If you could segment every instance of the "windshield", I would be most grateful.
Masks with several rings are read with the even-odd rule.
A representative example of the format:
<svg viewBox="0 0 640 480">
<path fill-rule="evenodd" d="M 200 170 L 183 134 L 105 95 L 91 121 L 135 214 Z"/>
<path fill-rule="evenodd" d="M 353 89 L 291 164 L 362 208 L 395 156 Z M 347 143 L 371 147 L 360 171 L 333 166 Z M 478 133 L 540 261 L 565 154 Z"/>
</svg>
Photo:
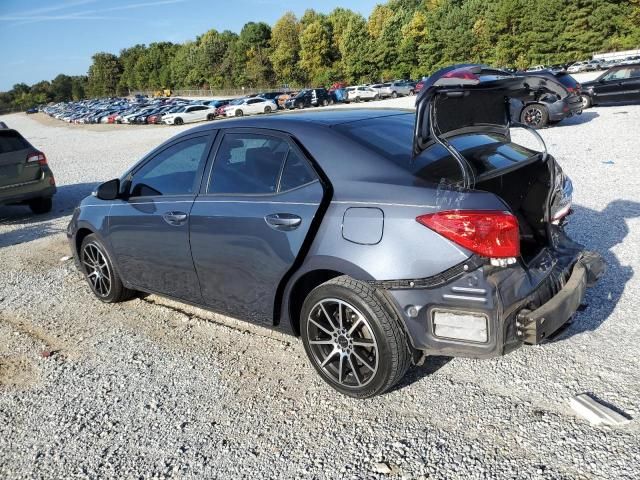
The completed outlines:
<svg viewBox="0 0 640 480">
<path fill-rule="evenodd" d="M 406 169 L 419 178 L 434 183 L 456 184 L 462 180 L 462 173 L 457 162 L 443 146 L 434 143 L 412 161 L 411 150 L 415 117 L 411 114 L 398 115 L 381 117 L 338 125 L 334 128 L 361 145 L 372 150 Z M 467 160 L 476 178 L 491 176 L 497 172 L 514 166 L 535 156 L 539 153 L 514 143 L 498 134 L 481 132 L 454 136 L 447 139 Z"/>
</svg>

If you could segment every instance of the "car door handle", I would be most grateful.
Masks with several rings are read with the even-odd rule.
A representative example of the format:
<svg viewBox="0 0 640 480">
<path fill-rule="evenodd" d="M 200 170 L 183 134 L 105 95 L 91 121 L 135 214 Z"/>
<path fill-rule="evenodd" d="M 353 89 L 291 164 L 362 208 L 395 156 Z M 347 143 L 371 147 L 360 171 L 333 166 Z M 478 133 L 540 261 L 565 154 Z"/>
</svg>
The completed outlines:
<svg viewBox="0 0 640 480">
<path fill-rule="evenodd" d="M 184 223 L 188 219 L 188 214 L 181 212 L 171 211 L 173 212 L 168 212 L 163 215 L 163 218 L 169 225 L 178 226 Z"/>
<path fill-rule="evenodd" d="M 271 227 L 277 230 L 286 231 L 290 231 L 295 229 L 301 224 L 302 220 L 300 216 L 292 214 L 286 213 L 274 213 L 276 214 L 271 214 L 264 217 L 267 224 Z"/>
</svg>

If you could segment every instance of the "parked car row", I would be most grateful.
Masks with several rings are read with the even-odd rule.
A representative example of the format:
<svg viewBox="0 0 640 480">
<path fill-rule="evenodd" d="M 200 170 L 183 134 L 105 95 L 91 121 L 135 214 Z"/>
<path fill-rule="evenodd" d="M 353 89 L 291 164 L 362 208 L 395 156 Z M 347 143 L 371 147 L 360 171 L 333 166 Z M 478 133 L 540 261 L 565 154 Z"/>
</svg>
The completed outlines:
<svg viewBox="0 0 640 480">
<path fill-rule="evenodd" d="M 589 71 L 606 70 L 615 66 L 622 65 L 628 65 L 640 62 L 640 56 L 630 56 L 620 59 L 610 59 L 606 60 L 594 59 L 586 61 L 575 62 L 566 69 L 570 73 L 577 73 L 585 71 Z"/>
</svg>

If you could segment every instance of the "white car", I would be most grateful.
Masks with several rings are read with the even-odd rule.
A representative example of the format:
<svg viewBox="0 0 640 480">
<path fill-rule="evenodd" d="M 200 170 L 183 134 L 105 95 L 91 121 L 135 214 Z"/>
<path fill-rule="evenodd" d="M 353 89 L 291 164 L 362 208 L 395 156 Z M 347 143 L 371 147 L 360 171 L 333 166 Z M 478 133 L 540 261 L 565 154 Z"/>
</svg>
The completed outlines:
<svg viewBox="0 0 640 480">
<path fill-rule="evenodd" d="M 567 70 L 568 73 L 578 73 L 584 71 L 586 67 L 587 62 L 585 61 L 581 61 L 583 62 L 576 62 L 571 65 Z"/>
<path fill-rule="evenodd" d="M 355 87 L 351 87 L 347 88 L 348 95 L 347 100 L 358 102 L 362 100 L 378 100 L 380 96 L 377 90 L 368 86 L 359 86 Z"/>
<path fill-rule="evenodd" d="M 215 116 L 215 109 L 207 105 L 188 105 L 178 110 L 180 111 L 167 114 L 162 117 L 162 122 L 166 124 L 175 125 L 179 125 L 207 120 L 212 120 Z"/>
<path fill-rule="evenodd" d="M 266 99 L 259 97 L 253 97 L 251 98 L 239 99 L 232 102 L 225 107 L 224 113 L 226 117 L 238 117 L 246 115 L 263 113 L 267 114 L 277 110 L 277 105 L 275 101 Z"/>
</svg>

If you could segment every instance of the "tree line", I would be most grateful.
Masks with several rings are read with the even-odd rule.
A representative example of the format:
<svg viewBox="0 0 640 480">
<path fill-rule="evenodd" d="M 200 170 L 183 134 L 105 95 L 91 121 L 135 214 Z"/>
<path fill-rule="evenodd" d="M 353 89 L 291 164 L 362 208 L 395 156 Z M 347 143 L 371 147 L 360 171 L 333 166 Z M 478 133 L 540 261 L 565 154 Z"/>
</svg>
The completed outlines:
<svg viewBox="0 0 640 480">
<path fill-rule="evenodd" d="M 272 26 L 262 22 L 249 22 L 238 32 L 210 30 L 193 40 L 180 44 L 160 42 L 126 48 L 117 55 L 105 52 L 95 53 L 86 78 L 60 75 L 50 82 L 40 82 L 30 87 L 20 83 L 11 91 L 0 95 L 0 110 L 6 101 L 22 106 L 44 100 L 51 101 L 127 94 L 133 91 L 167 88 L 224 88 L 282 86 L 321 86 L 340 80 L 352 84 L 396 78 L 418 78 L 450 63 L 475 62 L 522 69 L 535 64 L 563 63 L 587 58 L 596 52 L 621 50 L 640 47 L 640 0 L 390 0 L 375 7 L 368 18 L 346 8 L 337 8 L 327 14 L 308 9 L 300 18 L 288 11 Z"/>
</svg>

